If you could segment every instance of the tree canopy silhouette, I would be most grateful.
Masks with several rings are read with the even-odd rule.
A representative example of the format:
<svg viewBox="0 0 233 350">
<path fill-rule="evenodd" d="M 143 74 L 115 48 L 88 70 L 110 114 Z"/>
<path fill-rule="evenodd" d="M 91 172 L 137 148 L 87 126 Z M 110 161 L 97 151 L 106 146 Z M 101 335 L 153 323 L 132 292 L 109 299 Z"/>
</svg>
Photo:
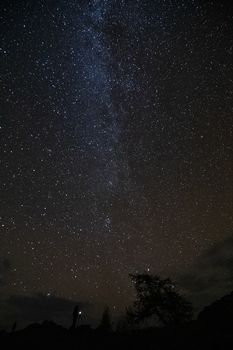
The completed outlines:
<svg viewBox="0 0 233 350">
<path fill-rule="evenodd" d="M 136 301 L 127 310 L 127 317 L 135 322 L 139 323 L 151 317 L 156 317 L 160 323 L 164 325 L 164 326 L 175 325 L 189 321 L 192 317 L 193 309 L 192 304 L 179 294 L 174 284 L 170 279 L 161 279 L 158 275 L 144 274 L 131 274 L 129 275 L 132 281 L 135 285 L 136 293 Z"/>
</svg>

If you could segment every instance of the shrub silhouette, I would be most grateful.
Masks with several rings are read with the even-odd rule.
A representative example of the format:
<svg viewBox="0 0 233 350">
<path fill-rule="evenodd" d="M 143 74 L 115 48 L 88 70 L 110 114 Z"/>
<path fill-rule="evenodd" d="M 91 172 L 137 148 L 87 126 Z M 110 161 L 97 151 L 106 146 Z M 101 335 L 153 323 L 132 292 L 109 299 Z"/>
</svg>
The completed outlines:
<svg viewBox="0 0 233 350">
<path fill-rule="evenodd" d="M 99 327 L 98 325 L 98 330 L 102 331 L 103 332 L 111 332 L 112 330 L 112 325 L 111 318 L 110 314 L 109 309 L 110 308 L 106 307 L 102 315 L 102 317 Z"/>
<path fill-rule="evenodd" d="M 189 321 L 192 317 L 193 308 L 191 303 L 179 294 L 175 286 L 170 279 L 161 279 L 158 275 L 144 274 L 130 274 L 130 278 L 135 285 L 136 293 L 136 300 L 131 307 L 127 308 L 127 314 L 128 318 L 134 320 L 134 322 L 139 323 L 155 315 L 159 322 L 165 326 L 176 325 Z"/>
</svg>

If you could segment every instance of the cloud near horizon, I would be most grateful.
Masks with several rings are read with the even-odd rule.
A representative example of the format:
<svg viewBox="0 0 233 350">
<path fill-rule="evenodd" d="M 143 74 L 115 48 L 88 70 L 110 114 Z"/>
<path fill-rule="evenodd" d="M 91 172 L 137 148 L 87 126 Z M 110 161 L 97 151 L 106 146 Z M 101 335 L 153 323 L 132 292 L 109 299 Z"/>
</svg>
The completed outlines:
<svg viewBox="0 0 233 350">
<path fill-rule="evenodd" d="M 32 296 L 14 295 L 9 297 L 1 302 L 0 309 L 2 310 L 0 318 L 0 328 L 9 328 L 15 320 L 18 324 L 19 328 L 21 328 L 31 323 L 37 322 L 41 322 L 45 320 L 52 320 L 61 325 L 68 327 L 71 325 L 73 308 L 77 305 L 79 305 L 80 309 L 85 311 L 86 317 L 88 317 L 89 310 L 92 305 L 88 303 L 73 300 L 59 297 L 51 295 L 47 296 L 43 294 L 37 294 Z"/>
<path fill-rule="evenodd" d="M 229 238 L 219 243 L 204 253 L 193 267 L 187 273 L 180 277 L 179 282 L 180 285 L 186 294 L 190 296 L 193 300 L 195 305 L 202 307 L 212 302 L 233 290 L 233 238 Z"/>
<path fill-rule="evenodd" d="M 7 276 L 8 272 L 10 272 L 12 267 L 11 264 L 10 260 L 6 258 L 2 257 L 0 257 L 0 286 L 1 286 L 5 285 L 6 281 L 6 274 Z"/>
</svg>

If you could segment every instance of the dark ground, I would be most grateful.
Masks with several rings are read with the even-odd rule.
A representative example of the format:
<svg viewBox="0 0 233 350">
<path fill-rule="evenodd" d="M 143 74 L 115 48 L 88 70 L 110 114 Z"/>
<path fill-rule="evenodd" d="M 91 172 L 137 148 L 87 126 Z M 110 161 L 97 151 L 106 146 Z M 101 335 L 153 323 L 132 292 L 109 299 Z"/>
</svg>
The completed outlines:
<svg viewBox="0 0 233 350">
<path fill-rule="evenodd" d="M 171 327 L 138 329 L 120 328 L 115 332 L 107 332 L 105 328 L 92 329 L 89 325 L 82 325 L 72 329 L 67 329 L 51 321 L 45 321 L 41 324 L 37 323 L 32 324 L 24 329 L 17 331 L 17 324 L 13 323 L 12 332 L 0 331 L 0 349 L 58 349 L 137 349 L 174 350 L 183 349 L 197 350 L 201 349 L 210 350 L 218 350 L 233 349 L 233 292 L 221 298 L 203 309 L 196 320 L 176 327 Z"/>
<path fill-rule="evenodd" d="M 233 323 L 228 326 L 224 325 L 215 327 L 209 327 L 202 323 L 195 321 L 185 326 L 173 328 L 153 328 L 128 332 L 118 333 L 103 333 L 84 326 L 72 331 L 66 329 L 51 322 L 46 321 L 41 324 L 34 324 L 22 330 L 11 333 L 7 333 L 3 331 L 0 333 L 1 349 L 16 348 L 39 349 L 54 349 L 58 348 L 67 349 L 194 349 L 212 349 L 233 349 Z"/>
</svg>

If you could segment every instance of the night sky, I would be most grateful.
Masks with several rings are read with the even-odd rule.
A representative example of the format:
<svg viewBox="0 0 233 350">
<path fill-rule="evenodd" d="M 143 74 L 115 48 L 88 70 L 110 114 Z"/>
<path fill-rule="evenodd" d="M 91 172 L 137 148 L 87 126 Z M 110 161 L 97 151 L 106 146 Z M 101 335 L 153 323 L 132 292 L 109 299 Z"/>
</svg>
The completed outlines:
<svg viewBox="0 0 233 350">
<path fill-rule="evenodd" d="M 233 8 L 226 1 L 170 0 L 165 1 L 155 0 L 52 0 L 24 1 L 2 0 L 0 4 L 0 267 L 0 302 L 2 313 L 0 324 L 13 317 L 22 308 L 37 302 L 43 307 L 51 300 L 58 314 L 57 304 L 69 306 L 78 300 L 90 314 L 108 304 L 113 315 L 117 315 L 131 302 L 133 293 L 128 273 L 146 271 L 179 280 L 183 289 L 192 297 L 201 298 L 206 302 L 233 290 L 233 158 L 232 135 L 233 95 Z M 27 318 L 36 318 L 36 313 Z"/>
</svg>

